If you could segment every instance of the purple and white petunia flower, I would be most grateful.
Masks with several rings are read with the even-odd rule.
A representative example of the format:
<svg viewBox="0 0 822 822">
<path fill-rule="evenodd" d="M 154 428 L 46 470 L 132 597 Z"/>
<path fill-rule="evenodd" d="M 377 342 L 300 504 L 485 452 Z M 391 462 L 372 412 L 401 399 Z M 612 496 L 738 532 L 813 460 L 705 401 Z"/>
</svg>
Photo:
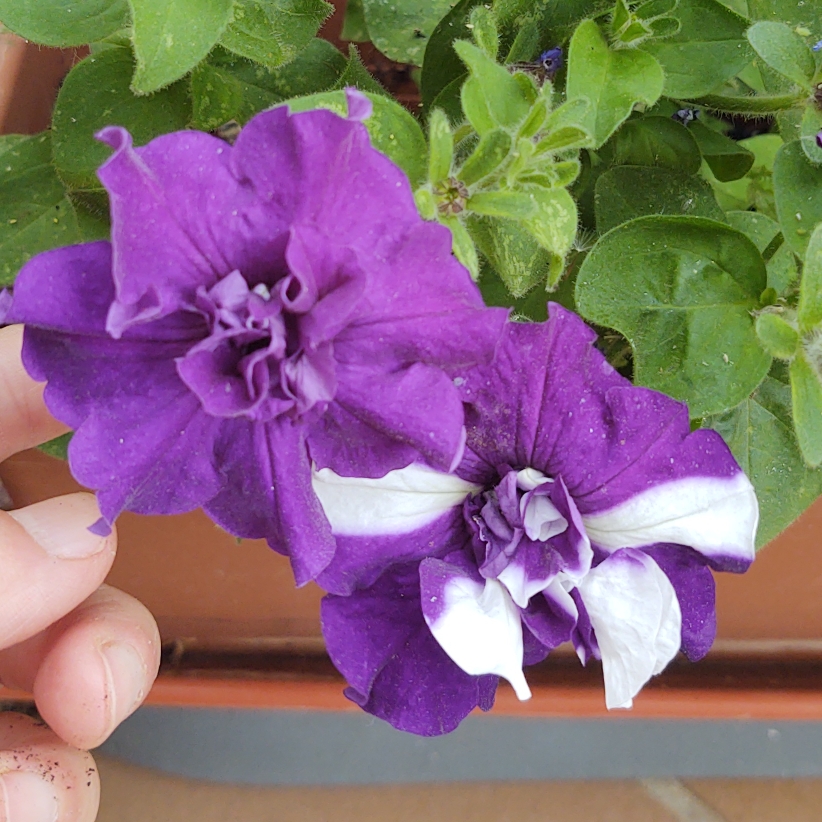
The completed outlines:
<svg viewBox="0 0 822 822">
<path fill-rule="evenodd" d="M 371 108 L 365 96 L 349 91 L 350 120 L 324 110 L 291 115 L 284 106 L 257 115 L 243 129 L 233 146 L 202 132 L 170 133 L 136 149 L 124 128 L 108 127 L 97 136 L 115 151 L 98 172 L 112 203 L 112 240 L 58 249 L 34 257 L 18 275 L 7 322 L 26 322 L 23 362 L 35 379 L 48 381 L 44 399 L 54 415 L 75 429 L 68 456 L 76 479 L 97 491 L 105 528 L 122 510 L 170 515 L 203 506 L 215 521 L 239 537 L 266 538 L 275 549 L 290 554 L 298 584 L 312 579 L 333 559 L 335 540 L 311 486 L 311 464 L 345 475 L 380 476 L 420 459 L 445 472 L 460 460 L 465 437 L 463 407 L 450 371 L 490 360 L 507 317 L 503 309 L 487 309 L 466 270 L 452 256 L 449 230 L 420 219 L 404 172 L 371 146 L 362 120 Z"/>
<path fill-rule="evenodd" d="M 691 660 L 703 657 L 713 642 L 716 626 L 712 569 L 740 572 L 753 561 L 758 508 L 753 488 L 716 431 L 690 429 L 686 406 L 662 394 L 629 384 L 593 346 L 595 334 L 574 314 L 552 303 L 545 324 L 509 323 L 493 364 L 466 371 L 456 378 L 466 404 L 467 444 L 463 460 L 452 474 L 416 462 L 377 478 L 343 478 L 327 467 L 314 469 L 313 483 L 338 542 L 338 553 L 317 580 L 329 593 L 322 605 L 323 630 L 331 658 L 349 682 L 348 697 L 400 729 L 430 735 L 451 731 L 474 707 L 490 708 L 499 676 L 507 679 L 522 700 L 531 695 L 522 668 L 542 660 L 556 646 L 571 639 L 581 660 L 602 659 L 607 707 L 629 707 L 642 686 L 682 649 Z"/>
</svg>

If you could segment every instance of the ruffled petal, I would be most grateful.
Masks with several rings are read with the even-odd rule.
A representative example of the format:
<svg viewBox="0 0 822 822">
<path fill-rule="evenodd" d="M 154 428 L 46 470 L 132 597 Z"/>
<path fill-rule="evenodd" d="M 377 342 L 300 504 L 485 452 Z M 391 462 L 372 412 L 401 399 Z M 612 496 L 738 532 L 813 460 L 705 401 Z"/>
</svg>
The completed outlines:
<svg viewBox="0 0 822 822">
<path fill-rule="evenodd" d="M 223 481 L 221 493 L 204 506 L 207 513 L 227 531 L 244 538 L 265 538 L 273 549 L 290 557 L 297 585 L 304 585 L 325 569 L 334 556 L 335 545 L 330 526 L 311 484 L 311 470 L 301 429 L 284 419 L 263 424 L 244 419 L 225 420 L 216 449 L 216 457 Z"/>
<path fill-rule="evenodd" d="M 578 610 L 572 597 L 564 588 L 559 579 L 554 579 L 540 595 L 533 598 L 527 607 L 521 611 L 521 617 L 524 624 L 545 649 L 549 651 L 570 640 L 578 618 Z"/>
<path fill-rule="evenodd" d="M 362 475 L 368 466 L 373 477 L 404 466 L 396 463 L 398 457 L 415 453 L 437 470 L 450 471 L 462 456 L 464 445 L 463 408 L 453 383 L 440 369 L 418 363 L 394 373 L 387 373 L 363 366 L 356 369 L 337 366 L 338 390 L 328 416 L 312 427 L 309 442 L 312 457 L 319 466 L 328 467 L 340 474 Z M 355 440 L 347 443 L 345 420 L 354 417 L 363 424 L 354 428 Z M 366 447 L 365 436 L 372 453 L 366 454 L 353 450 L 352 446 Z M 344 414 L 335 413 L 332 406 L 340 406 Z M 397 444 L 408 449 L 397 448 Z"/>
<path fill-rule="evenodd" d="M 239 269 L 252 283 L 279 266 L 282 274 L 288 209 L 280 209 L 263 200 L 233 172 L 230 162 L 232 148 L 223 141 L 201 132 L 186 131 L 160 136 L 145 147 L 134 149 L 128 131 L 118 127 L 108 127 L 97 135 L 115 151 L 97 173 L 109 193 L 112 217 L 113 271 L 117 294 L 109 316 L 108 327 L 113 336 L 120 336 L 129 325 L 161 317 L 178 309 L 183 301 L 191 301 L 198 286 L 209 287 L 234 269 Z"/>
<path fill-rule="evenodd" d="M 482 580 L 466 566 L 458 567 L 451 562 L 428 558 L 420 564 L 421 597 L 423 614 L 432 634 L 448 655 L 463 671 L 475 676 L 491 674 L 504 677 L 510 682 L 519 698 L 523 700 L 530 698 L 531 694 L 523 673 L 523 638 L 519 610 L 501 583 L 492 579 Z"/>
<path fill-rule="evenodd" d="M 696 661 L 704 657 L 710 649 L 715 639 L 717 624 L 715 602 L 715 583 L 713 574 L 703 558 L 693 550 L 674 545 L 660 545 L 643 549 L 660 567 L 673 585 L 682 615 L 681 640 L 681 649 L 690 661 Z"/>
<path fill-rule="evenodd" d="M 327 595 L 321 605 L 322 626 L 328 652 L 333 662 L 349 683 L 346 695 L 368 712 L 387 721 L 397 729 L 426 736 L 434 736 L 450 732 L 476 707 L 486 710 L 492 708 L 497 682 L 496 676 L 471 676 L 460 669 L 448 656 L 433 637 L 423 618 L 420 602 L 419 563 L 394 566 L 372 586 L 346 597 Z"/>
<path fill-rule="evenodd" d="M 652 676 L 661 672 L 680 649 L 682 616 L 674 588 L 668 578 L 651 557 L 640 551 L 625 549 L 614 554 L 589 572 L 578 588 L 593 627 L 601 654 L 605 684 L 606 706 L 610 709 L 631 707 L 633 699 Z"/>
</svg>

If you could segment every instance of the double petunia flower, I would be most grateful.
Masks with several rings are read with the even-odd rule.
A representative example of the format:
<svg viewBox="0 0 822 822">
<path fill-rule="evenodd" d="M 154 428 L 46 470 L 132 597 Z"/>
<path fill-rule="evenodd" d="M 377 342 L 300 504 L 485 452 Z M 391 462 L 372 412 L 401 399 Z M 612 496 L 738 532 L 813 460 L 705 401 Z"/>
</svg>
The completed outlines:
<svg viewBox="0 0 822 822">
<path fill-rule="evenodd" d="M 122 510 L 168 515 L 202 507 L 221 526 L 237 536 L 261 538 L 290 557 L 298 585 L 315 578 L 329 593 L 321 608 L 328 653 L 348 681 L 350 699 L 399 728 L 428 735 L 451 731 L 474 707 L 490 708 L 500 676 L 524 699 L 530 693 L 522 670 L 569 640 L 583 661 L 602 658 L 608 707 L 628 706 L 643 684 L 681 649 L 693 660 L 707 653 L 715 633 L 713 570 L 742 571 L 752 562 L 758 509 L 752 487 L 716 432 L 691 431 L 685 406 L 621 378 L 593 346 L 594 333 L 574 314 L 552 304 L 546 324 L 513 324 L 502 309 L 487 308 L 467 273 L 452 256 L 450 232 L 419 217 L 404 173 L 368 144 L 365 98 L 350 92 L 351 119 L 322 110 L 291 115 L 284 107 L 261 113 L 246 125 L 233 146 L 201 132 L 175 132 L 136 149 L 124 129 L 109 127 L 98 136 L 115 150 L 98 173 L 111 199 L 112 241 L 62 248 L 31 259 L 17 279 L 7 321 L 26 323 L 23 360 L 34 378 L 47 381 L 46 402 L 55 415 L 76 430 L 68 454 L 76 478 L 97 491 L 105 530 Z"/>
</svg>

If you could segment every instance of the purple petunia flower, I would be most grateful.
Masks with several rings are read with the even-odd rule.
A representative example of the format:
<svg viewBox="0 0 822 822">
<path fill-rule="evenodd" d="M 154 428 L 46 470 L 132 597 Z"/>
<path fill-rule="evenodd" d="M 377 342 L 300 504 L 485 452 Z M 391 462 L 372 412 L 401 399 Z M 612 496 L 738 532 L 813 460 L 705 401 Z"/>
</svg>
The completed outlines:
<svg viewBox="0 0 822 822">
<path fill-rule="evenodd" d="M 266 538 L 275 549 L 290 554 L 298 584 L 315 577 L 333 557 L 335 542 L 311 485 L 311 464 L 343 474 L 379 476 L 421 458 L 445 472 L 461 457 L 465 433 L 461 398 L 447 371 L 491 360 L 507 312 L 485 307 L 466 270 L 452 256 L 449 230 L 420 219 L 404 172 L 371 146 L 364 125 L 323 110 L 292 115 L 282 106 L 252 118 L 232 146 L 207 134 L 191 131 L 168 134 L 136 149 L 124 128 L 108 127 L 97 135 L 115 151 L 98 173 L 110 196 L 113 240 L 59 249 L 36 256 L 20 271 L 7 321 L 27 323 L 23 359 L 34 379 L 49 381 L 44 398 L 54 415 L 76 430 L 68 452 L 76 479 L 97 491 L 103 518 L 109 523 L 123 510 L 170 515 L 203 506 L 215 521 L 237 536 Z M 348 103 L 359 120 L 368 114 L 368 99 L 351 91 Z"/>
<path fill-rule="evenodd" d="M 332 660 L 350 683 L 346 694 L 365 709 L 401 729 L 427 735 L 449 732 L 475 707 L 490 709 L 499 676 L 508 679 L 521 699 L 531 695 L 521 667 L 538 662 L 562 642 L 572 640 L 583 663 L 592 658 L 602 658 L 607 707 L 628 707 L 646 681 L 664 668 L 680 648 L 693 660 L 705 655 L 715 636 L 714 580 L 710 569 L 744 571 L 753 559 L 758 510 L 754 490 L 716 431 L 691 431 L 686 406 L 654 391 L 632 385 L 615 371 L 592 345 L 595 335 L 576 315 L 552 303 L 546 324 L 509 324 L 494 362 L 457 377 L 466 403 L 467 445 L 464 459 L 452 475 L 415 463 L 379 478 L 341 478 L 328 468 L 315 471 L 313 483 L 338 539 L 338 554 L 317 580 L 329 593 L 322 605 L 323 630 Z"/>
</svg>

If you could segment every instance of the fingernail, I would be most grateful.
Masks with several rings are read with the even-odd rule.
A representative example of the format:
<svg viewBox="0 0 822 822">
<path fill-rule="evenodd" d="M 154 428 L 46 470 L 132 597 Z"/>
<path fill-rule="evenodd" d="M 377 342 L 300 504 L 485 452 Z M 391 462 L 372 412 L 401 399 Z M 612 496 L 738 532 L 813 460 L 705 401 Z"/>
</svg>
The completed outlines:
<svg viewBox="0 0 822 822">
<path fill-rule="evenodd" d="M 112 642 L 103 646 L 101 650 L 106 675 L 107 713 L 108 726 L 106 732 L 111 733 L 115 727 L 136 709 L 145 695 L 145 687 L 147 672 L 143 659 L 132 645 L 122 642 Z"/>
<path fill-rule="evenodd" d="M 10 514 L 50 556 L 61 559 L 85 559 L 99 553 L 106 547 L 108 539 L 92 533 L 89 529 L 99 518 L 100 514 L 92 496 L 79 494 L 50 500 L 10 512 Z"/>
<path fill-rule="evenodd" d="M 0 778 L 0 818 L 5 822 L 57 822 L 59 809 L 56 794 L 48 782 L 36 773 L 23 771 L 14 771 L 3 774 Z"/>
</svg>

